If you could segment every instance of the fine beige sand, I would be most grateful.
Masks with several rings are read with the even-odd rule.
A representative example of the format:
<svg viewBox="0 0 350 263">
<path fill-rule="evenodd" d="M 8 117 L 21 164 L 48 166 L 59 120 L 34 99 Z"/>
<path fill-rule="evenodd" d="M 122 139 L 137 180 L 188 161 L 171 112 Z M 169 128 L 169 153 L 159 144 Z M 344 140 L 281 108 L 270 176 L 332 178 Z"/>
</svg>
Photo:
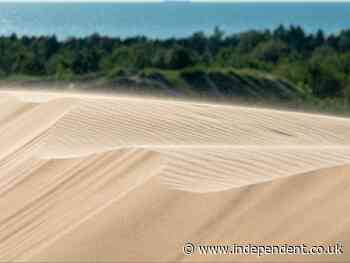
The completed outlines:
<svg viewBox="0 0 350 263">
<path fill-rule="evenodd" d="M 174 262 L 182 261 L 273 262 L 350 262 L 350 119 L 312 114 L 234 106 L 131 97 L 24 91 L 0 91 L 0 261 L 31 262 Z M 342 243 L 344 251 L 343 255 L 302 256 L 271 255 L 267 256 L 209 255 L 194 254 L 187 257 L 183 252 L 183 246 L 187 241 L 196 244 L 287 244 L 327 245 Z"/>
</svg>

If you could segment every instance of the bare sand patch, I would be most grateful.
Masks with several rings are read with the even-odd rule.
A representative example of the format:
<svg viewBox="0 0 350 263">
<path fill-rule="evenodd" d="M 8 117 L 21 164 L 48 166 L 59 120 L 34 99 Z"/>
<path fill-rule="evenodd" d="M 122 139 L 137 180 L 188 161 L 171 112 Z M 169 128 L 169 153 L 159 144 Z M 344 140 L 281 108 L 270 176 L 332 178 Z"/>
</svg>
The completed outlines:
<svg viewBox="0 0 350 263">
<path fill-rule="evenodd" d="M 109 262 L 234 261 L 315 261 L 313 256 L 289 256 L 243 257 L 184 255 L 181 247 L 187 240 L 195 243 L 266 242 L 290 242 L 321 243 L 342 242 L 346 253 L 340 256 L 318 256 L 316 260 L 345 262 L 350 260 L 350 246 L 348 251 L 350 227 L 348 203 L 350 184 L 350 119 L 320 115 L 244 107 L 151 99 L 74 94 L 35 92 L 2 92 L 0 94 L 0 221 L 0 261 L 80 262 L 85 261 Z"/>
</svg>

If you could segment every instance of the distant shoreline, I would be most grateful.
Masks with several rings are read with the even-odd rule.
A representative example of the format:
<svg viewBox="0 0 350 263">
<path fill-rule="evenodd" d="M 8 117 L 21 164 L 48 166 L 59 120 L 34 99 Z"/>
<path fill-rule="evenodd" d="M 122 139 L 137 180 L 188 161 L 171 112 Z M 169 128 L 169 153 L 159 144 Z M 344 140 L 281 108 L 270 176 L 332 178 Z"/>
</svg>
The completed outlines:
<svg viewBox="0 0 350 263">
<path fill-rule="evenodd" d="M 102 35 L 124 38 L 143 35 L 153 39 L 182 38 L 191 36 L 194 32 L 203 31 L 209 35 L 216 25 L 229 34 L 243 32 L 254 28 L 260 30 L 268 29 L 272 30 L 281 24 L 286 26 L 293 25 L 301 25 L 307 33 L 314 33 L 321 27 L 326 34 L 335 34 L 343 29 L 350 28 L 350 22 L 348 18 L 350 11 L 350 4 L 343 2 L 332 3 L 318 2 L 309 2 L 305 3 L 295 2 L 278 3 L 274 2 L 216 2 L 172 1 L 168 2 L 130 3 L 115 3 L 109 2 L 99 3 L 77 2 L 72 3 L 60 2 L 23 2 L 17 3 L 0 3 L 0 35 L 9 35 L 14 32 L 18 35 L 46 36 L 55 34 L 59 39 L 63 40 L 69 37 L 86 37 L 96 32 Z"/>
</svg>

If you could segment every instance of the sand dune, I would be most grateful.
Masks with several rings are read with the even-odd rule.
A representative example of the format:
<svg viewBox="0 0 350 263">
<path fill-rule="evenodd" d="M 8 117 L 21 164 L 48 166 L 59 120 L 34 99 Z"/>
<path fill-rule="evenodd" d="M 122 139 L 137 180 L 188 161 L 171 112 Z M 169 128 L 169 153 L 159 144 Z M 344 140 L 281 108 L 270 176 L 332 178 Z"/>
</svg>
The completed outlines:
<svg viewBox="0 0 350 263">
<path fill-rule="evenodd" d="M 267 147 L 256 146 L 252 147 L 246 146 L 244 147 L 239 147 L 188 149 L 180 149 L 161 151 L 166 153 L 166 164 L 160 175 L 163 184 L 175 189 L 193 192 L 199 192 L 220 191 L 269 181 L 280 178 L 341 165 L 346 163 L 350 163 L 350 149 L 345 147 L 287 147 L 289 146 Z"/>
<path fill-rule="evenodd" d="M 93 260 L 104 262 L 123 262 L 127 261 L 142 262 L 175 262 L 179 261 L 208 262 L 226 261 L 233 262 L 349 262 L 349 255 L 346 249 L 350 244 L 350 223 L 348 213 L 348 203 L 350 179 L 348 166 L 298 176 L 294 176 L 271 182 L 222 192 L 199 194 L 170 190 L 160 184 L 159 179 L 155 177 L 129 194 L 120 202 L 115 202 L 95 216 L 88 219 L 74 230 L 39 253 L 31 259 L 39 261 L 64 261 L 68 259 L 77 262 Z M 203 256 L 199 255 L 185 256 L 182 252 L 182 246 L 188 241 L 199 244 L 245 243 L 266 244 L 287 242 L 293 244 L 305 243 L 311 245 L 322 244 L 333 244 L 337 241 L 342 241 L 346 254 L 339 256 L 267 256 L 258 258 L 257 256 Z"/>
<path fill-rule="evenodd" d="M 151 99 L 43 92 L 1 91 L 0 96 L 0 209 L 0 261 L 32 261 L 58 262 L 99 261 L 103 262 L 126 261 L 243 261 L 315 261 L 315 256 L 247 256 L 184 256 L 182 249 L 184 242 L 206 243 L 255 242 L 301 242 L 323 244 L 342 242 L 346 249 L 350 228 L 348 205 L 350 181 L 350 120 L 346 118 L 264 109 Z M 350 252 L 338 256 L 318 256 L 317 260 L 346 262 L 350 260 Z"/>
<path fill-rule="evenodd" d="M 181 146 L 200 146 L 267 145 L 329 145 L 350 144 L 350 133 L 344 132 L 350 129 L 350 120 L 339 118 L 331 118 L 322 116 L 238 107 L 220 107 L 213 105 L 206 105 L 186 103 L 174 103 L 158 100 L 117 99 L 111 100 L 104 99 L 96 100 L 86 99 L 79 102 L 76 107 L 66 114 L 50 128 L 46 147 L 41 153 L 41 157 L 54 158 L 74 157 L 124 147 L 149 147 L 164 146 L 168 147 L 172 145 Z"/>
</svg>

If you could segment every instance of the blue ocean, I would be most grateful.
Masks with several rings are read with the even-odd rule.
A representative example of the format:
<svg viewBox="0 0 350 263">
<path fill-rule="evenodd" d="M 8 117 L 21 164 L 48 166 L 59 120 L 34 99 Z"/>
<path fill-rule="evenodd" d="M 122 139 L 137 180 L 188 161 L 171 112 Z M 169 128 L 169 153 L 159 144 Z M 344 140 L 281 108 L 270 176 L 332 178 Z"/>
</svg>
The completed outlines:
<svg viewBox="0 0 350 263">
<path fill-rule="evenodd" d="M 210 3 L 169 2 L 165 3 L 45 3 L 0 3 L 0 35 L 8 35 L 14 33 L 18 35 L 56 35 L 60 40 L 71 36 L 80 37 L 96 33 L 103 35 L 125 37 L 142 35 L 153 38 L 185 37 L 197 31 L 212 32 L 216 25 L 227 33 L 234 33 L 252 29 L 272 29 L 281 24 L 286 25 L 300 25 L 308 32 L 314 32 L 320 28 L 327 33 L 336 33 L 343 29 L 350 28 L 350 3 Z"/>
</svg>

